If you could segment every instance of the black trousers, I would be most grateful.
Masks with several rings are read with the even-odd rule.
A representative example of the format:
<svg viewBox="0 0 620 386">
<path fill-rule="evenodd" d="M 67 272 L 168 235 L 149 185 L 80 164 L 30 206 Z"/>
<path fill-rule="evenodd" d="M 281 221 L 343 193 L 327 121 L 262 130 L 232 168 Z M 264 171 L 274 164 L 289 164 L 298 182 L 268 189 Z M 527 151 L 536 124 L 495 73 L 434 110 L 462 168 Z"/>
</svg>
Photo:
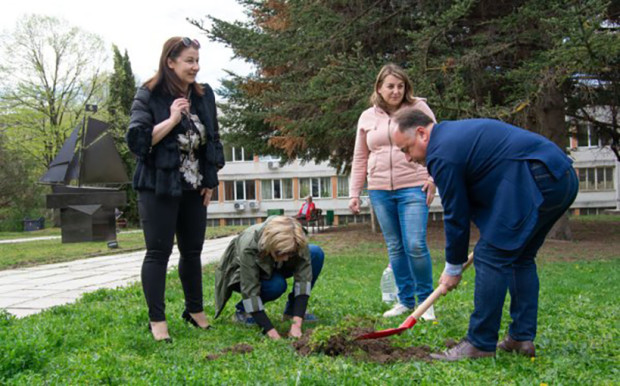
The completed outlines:
<svg viewBox="0 0 620 386">
<path fill-rule="evenodd" d="M 194 313 L 203 311 L 203 306 L 201 253 L 205 235 L 206 225 L 206 208 L 202 203 L 202 197 L 197 189 L 184 191 L 182 197 L 157 197 L 154 191 L 138 191 L 138 206 L 147 249 L 141 272 L 142 285 L 148 308 L 149 319 L 154 322 L 166 320 L 164 299 L 166 274 L 169 257 L 172 251 L 175 233 L 177 238 L 177 245 L 180 252 L 179 274 L 185 297 L 185 307 L 187 311 Z"/>
</svg>

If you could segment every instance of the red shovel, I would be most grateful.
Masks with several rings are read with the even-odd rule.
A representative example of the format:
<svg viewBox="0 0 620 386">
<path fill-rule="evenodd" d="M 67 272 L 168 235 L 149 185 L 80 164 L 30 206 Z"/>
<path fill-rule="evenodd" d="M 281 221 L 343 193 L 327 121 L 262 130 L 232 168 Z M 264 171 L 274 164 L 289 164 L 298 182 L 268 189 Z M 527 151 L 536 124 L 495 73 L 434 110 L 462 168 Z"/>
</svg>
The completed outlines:
<svg viewBox="0 0 620 386">
<path fill-rule="evenodd" d="M 424 302 L 418 306 L 410 316 L 398 327 L 373 332 L 361 335 L 355 338 L 355 340 L 361 340 L 382 338 L 401 333 L 404 331 L 413 327 L 421 316 L 443 293 L 443 284 L 440 284 Z M 469 254 L 468 259 L 463 265 L 463 272 L 473 263 L 473 252 Z"/>
</svg>

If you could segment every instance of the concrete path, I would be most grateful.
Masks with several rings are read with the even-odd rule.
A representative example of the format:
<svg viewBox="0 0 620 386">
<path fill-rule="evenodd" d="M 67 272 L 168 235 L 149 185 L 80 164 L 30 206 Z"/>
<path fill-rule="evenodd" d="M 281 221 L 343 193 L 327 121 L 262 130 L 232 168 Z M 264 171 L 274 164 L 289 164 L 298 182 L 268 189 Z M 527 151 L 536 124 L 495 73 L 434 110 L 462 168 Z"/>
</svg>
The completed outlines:
<svg viewBox="0 0 620 386">
<path fill-rule="evenodd" d="M 34 237 L 26 238 L 14 239 L 0 240 L 0 244 L 8 244 L 19 243 L 35 241 L 50 240 L 59 239 L 62 237 L 60 236 L 41 236 L 39 237 Z"/>
<path fill-rule="evenodd" d="M 18 317 L 22 317 L 37 313 L 47 308 L 72 302 L 80 298 L 83 293 L 94 291 L 101 288 L 114 288 L 123 286 L 139 280 L 141 267 L 145 252 L 140 251 L 124 254 L 104 256 L 69 262 L 45 265 L 28 268 L 0 271 L 0 307 L 5 309 L 10 313 Z M 217 261 L 231 240 L 234 236 L 205 241 L 203 249 L 202 258 L 203 265 Z M 178 264 L 179 254 L 175 246 L 168 267 L 173 268 Z"/>
<path fill-rule="evenodd" d="M 31 242 L 35 241 L 48 240 L 61 239 L 61 236 L 41 236 L 39 237 L 30 237 L 26 238 L 12 239 L 0 240 L 0 244 L 9 244 L 16 243 Z M 125 233 L 140 233 L 143 231 L 141 230 L 133 230 L 129 231 L 123 231 L 119 233 Z"/>
</svg>

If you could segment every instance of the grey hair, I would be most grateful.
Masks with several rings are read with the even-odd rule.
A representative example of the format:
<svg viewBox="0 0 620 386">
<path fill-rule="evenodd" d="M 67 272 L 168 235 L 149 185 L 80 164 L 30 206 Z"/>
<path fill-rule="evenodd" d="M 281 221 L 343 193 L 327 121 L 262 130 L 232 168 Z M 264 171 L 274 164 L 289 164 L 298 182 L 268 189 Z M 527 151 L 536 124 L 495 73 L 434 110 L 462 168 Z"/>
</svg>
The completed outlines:
<svg viewBox="0 0 620 386">
<path fill-rule="evenodd" d="M 407 108 L 401 110 L 396 113 L 394 118 L 400 132 L 405 133 L 409 132 L 409 131 L 418 127 L 425 127 L 432 123 L 435 123 L 433 119 L 423 112 L 417 109 L 411 108 Z"/>
</svg>

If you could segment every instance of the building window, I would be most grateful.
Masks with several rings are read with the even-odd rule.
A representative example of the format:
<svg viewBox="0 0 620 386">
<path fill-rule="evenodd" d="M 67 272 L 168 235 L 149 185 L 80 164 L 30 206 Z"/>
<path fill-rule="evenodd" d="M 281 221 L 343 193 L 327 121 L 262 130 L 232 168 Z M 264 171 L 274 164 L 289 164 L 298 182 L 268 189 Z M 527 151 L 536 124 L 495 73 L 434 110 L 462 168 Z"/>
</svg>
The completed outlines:
<svg viewBox="0 0 620 386">
<path fill-rule="evenodd" d="M 577 143 L 577 147 L 600 147 L 600 139 L 597 131 L 591 124 L 587 123 L 579 123 L 576 128 L 577 134 L 576 133 Z"/>
<path fill-rule="evenodd" d="M 367 183 L 366 181 L 363 186 L 362 191 L 360 193 L 360 197 L 367 197 L 369 196 L 368 192 L 368 188 Z"/>
<path fill-rule="evenodd" d="M 244 200 L 245 198 L 245 181 L 241 180 L 242 181 L 235 181 L 235 199 L 238 200 Z"/>
<path fill-rule="evenodd" d="M 303 179 L 299 179 L 299 196 L 300 198 L 304 198 L 310 195 L 310 179 L 305 178 Z"/>
<path fill-rule="evenodd" d="M 211 202 L 217 202 L 219 198 L 219 186 L 215 186 L 212 191 Z"/>
<path fill-rule="evenodd" d="M 282 194 L 282 198 L 285 199 L 293 199 L 293 183 L 292 179 L 283 179 L 281 180 Z"/>
<path fill-rule="evenodd" d="M 326 198 L 327 197 L 332 197 L 331 177 L 321 177 L 319 183 L 320 181 L 319 187 L 320 193 L 320 197 Z"/>
<path fill-rule="evenodd" d="M 240 218 L 237 217 L 233 218 L 229 218 L 225 220 L 225 224 L 228 226 L 245 226 L 252 225 L 256 224 L 256 218 Z"/>
<path fill-rule="evenodd" d="M 224 154 L 226 162 L 234 162 L 253 161 L 252 156 L 246 153 L 243 147 L 235 147 L 227 145 L 224 145 Z"/>
<path fill-rule="evenodd" d="M 255 181 L 253 180 L 245 180 L 243 186 L 244 184 L 244 198 L 242 199 L 251 200 L 256 200 L 256 194 Z"/>
<path fill-rule="evenodd" d="M 346 176 L 338 176 L 337 196 L 340 197 L 348 197 L 349 195 L 349 178 Z"/>
<path fill-rule="evenodd" d="M 219 227 L 220 225 L 220 220 L 218 219 L 207 219 L 207 227 L 210 228 L 215 227 Z"/>
<path fill-rule="evenodd" d="M 234 193 L 235 189 L 234 181 L 224 181 L 224 200 L 227 201 L 234 201 L 235 197 Z"/>
<path fill-rule="evenodd" d="M 364 184 L 360 193 L 360 197 L 368 197 L 368 195 L 367 182 L 364 182 Z M 350 188 L 349 190 L 348 181 L 347 184 L 347 195 L 350 195 L 351 193 Z M 339 179 L 339 183 L 340 185 L 340 181 Z"/>
<path fill-rule="evenodd" d="M 236 181 L 224 181 L 224 200 L 227 201 L 252 200 L 256 200 L 255 180 L 238 180 Z"/>
<path fill-rule="evenodd" d="M 259 156 L 259 161 L 263 162 L 267 162 L 271 161 L 274 162 L 278 162 L 282 159 L 281 158 L 280 156 L 266 155 L 262 155 L 264 156 Z"/>
<path fill-rule="evenodd" d="M 304 178 L 299 180 L 299 193 L 301 199 L 310 195 L 314 198 L 331 198 L 331 177 L 321 177 L 319 178 Z"/>
<path fill-rule="evenodd" d="M 613 177 L 614 167 L 596 167 L 594 168 L 578 168 L 579 180 L 579 189 L 582 191 L 591 191 L 614 190 L 614 182 Z"/>
<path fill-rule="evenodd" d="M 267 180 L 261 180 L 261 192 L 262 200 L 274 200 L 291 199 L 293 198 L 292 185 L 292 179 L 271 179 Z"/>
<path fill-rule="evenodd" d="M 359 214 L 355 215 L 340 215 L 338 216 L 339 220 L 339 224 L 345 225 L 349 224 L 366 223 L 370 222 L 370 214 Z"/>
</svg>

